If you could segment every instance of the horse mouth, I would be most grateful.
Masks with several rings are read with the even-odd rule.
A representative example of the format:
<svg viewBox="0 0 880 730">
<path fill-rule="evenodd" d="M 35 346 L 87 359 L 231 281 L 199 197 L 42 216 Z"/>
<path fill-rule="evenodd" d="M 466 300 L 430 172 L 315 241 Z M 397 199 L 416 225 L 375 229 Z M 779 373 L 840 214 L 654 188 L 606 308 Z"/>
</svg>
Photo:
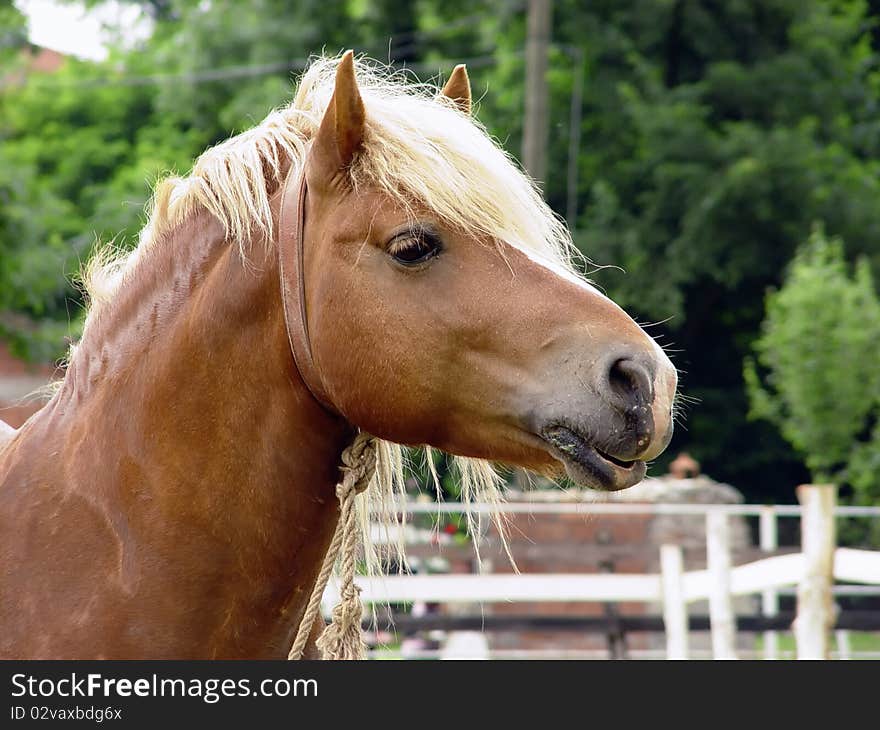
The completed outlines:
<svg viewBox="0 0 880 730">
<path fill-rule="evenodd" d="M 541 437 L 549 446 L 551 455 L 563 464 L 568 477 L 578 485 L 605 491 L 616 491 L 630 487 L 642 481 L 646 473 L 646 463 L 641 460 L 623 460 L 601 450 L 587 441 L 585 437 L 565 426 L 553 425 L 543 431 Z"/>
</svg>

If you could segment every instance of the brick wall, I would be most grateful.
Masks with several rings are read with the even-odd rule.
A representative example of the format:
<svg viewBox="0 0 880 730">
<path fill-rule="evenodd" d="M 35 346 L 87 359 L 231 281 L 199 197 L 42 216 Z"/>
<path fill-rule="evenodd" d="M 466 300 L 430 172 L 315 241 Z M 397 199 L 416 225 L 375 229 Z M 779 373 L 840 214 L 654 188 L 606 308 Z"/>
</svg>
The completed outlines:
<svg viewBox="0 0 880 730">
<path fill-rule="evenodd" d="M 17 428 L 43 405 L 44 398 L 33 396 L 34 391 L 49 382 L 56 375 L 56 368 L 47 364 L 29 364 L 12 355 L 6 343 L 0 340 L 0 419 Z"/>
<path fill-rule="evenodd" d="M 705 517 L 699 516 L 628 514 L 518 514 L 509 515 L 508 545 L 521 573 L 659 573 L 659 546 L 667 542 L 683 547 L 686 571 L 706 568 Z M 742 501 L 742 495 L 730 486 L 719 484 L 705 477 L 693 479 L 658 479 L 607 497 L 606 501 L 649 502 L 727 503 Z M 487 635 L 492 650 L 604 650 L 609 644 L 603 634 L 554 631 L 498 631 Z M 658 615 L 663 611 L 661 606 L 642 603 L 620 603 L 613 606 L 599 603 L 535 603 L 485 605 L 484 610 L 495 615 L 601 616 L 611 609 L 622 615 Z M 731 517 L 734 563 L 752 559 L 753 549 L 747 524 L 743 518 Z M 580 501 L 584 495 L 554 489 L 509 496 L 511 500 L 560 501 Z M 509 574 L 513 569 L 500 547 L 497 534 L 492 530 L 489 535 L 490 571 Z M 626 636 L 626 647 L 630 649 L 662 648 L 663 636 L 639 633 Z M 694 603 L 692 613 L 706 613 L 706 607 Z M 694 646 L 700 642 L 699 637 L 693 637 Z"/>
</svg>

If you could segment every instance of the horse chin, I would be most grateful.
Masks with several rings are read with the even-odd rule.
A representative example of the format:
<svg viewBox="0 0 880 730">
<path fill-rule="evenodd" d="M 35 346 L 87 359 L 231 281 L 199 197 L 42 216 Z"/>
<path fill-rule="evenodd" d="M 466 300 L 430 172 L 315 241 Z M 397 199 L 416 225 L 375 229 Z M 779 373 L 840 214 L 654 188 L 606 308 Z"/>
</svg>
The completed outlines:
<svg viewBox="0 0 880 730">
<path fill-rule="evenodd" d="M 548 453 L 561 464 L 569 479 L 579 486 L 604 491 L 618 491 L 636 485 L 644 479 L 646 472 L 646 463 L 642 460 L 624 461 L 602 451 L 581 435 L 560 425 L 545 430 L 542 434 Z"/>
</svg>

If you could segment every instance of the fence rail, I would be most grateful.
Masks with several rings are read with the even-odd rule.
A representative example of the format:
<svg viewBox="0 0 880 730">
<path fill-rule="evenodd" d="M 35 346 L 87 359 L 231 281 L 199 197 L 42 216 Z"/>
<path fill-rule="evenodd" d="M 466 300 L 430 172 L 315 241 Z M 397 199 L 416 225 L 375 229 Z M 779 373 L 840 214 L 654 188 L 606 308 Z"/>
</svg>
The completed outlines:
<svg viewBox="0 0 880 730">
<path fill-rule="evenodd" d="M 405 634 L 421 631 L 536 631 L 541 630 L 579 633 L 592 632 L 604 634 L 617 630 L 627 633 L 653 633 L 666 631 L 667 621 L 663 615 L 625 615 L 613 616 L 502 614 L 430 614 L 415 616 L 405 613 L 395 613 L 389 616 L 365 617 L 362 626 L 367 630 L 394 631 Z M 738 631 L 753 632 L 789 629 L 797 614 L 793 611 L 786 611 L 770 617 L 757 614 L 735 616 Z M 836 626 L 839 630 L 880 631 L 880 611 L 849 610 L 838 615 Z M 711 627 L 711 617 L 707 614 L 690 614 L 687 618 L 688 631 L 708 631 Z"/>
<path fill-rule="evenodd" d="M 478 514 L 490 514 L 496 511 L 506 514 L 608 514 L 695 515 L 704 516 L 710 511 L 742 516 L 754 516 L 769 515 L 777 517 L 802 517 L 803 505 L 715 504 L 599 502 L 584 500 L 565 502 L 511 502 L 494 505 L 486 503 L 473 503 L 468 510 Z M 464 510 L 460 503 L 447 502 L 443 503 L 410 501 L 405 504 L 402 511 L 408 514 L 441 514 L 460 513 Z M 880 506 L 861 506 L 837 505 L 834 509 L 834 517 L 880 517 Z"/>
<path fill-rule="evenodd" d="M 365 603 L 439 602 L 444 603 L 541 602 L 642 602 L 662 605 L 662 627 L 667 635 L 667 658 L 688 657 L 687 635 L 700 621 L 688 615 L 687 604 L 708 599 L 713 651 L 715 658 L 736 658 L 735 632 L 750 624 L 765 633 L 765 656 L 779 655 L 775 630 L 792 625 L 792 615 L 778 613 L 778 593 L 793 588 L 797 591 L 797 611 L 793 621 L 800 658 L 830 658 L 830 633 L 836 621 L 833 595 L 862 594 L 880 584 L 880 552 L 835 547 L 834 517 L 880 517 L 880 507 L 838 507 L 835 487 L 810 485 L 798 488 L 801 505 L 728 505 L 597 503 L 515 503 L 501 506 L 506 513 L 706 515 L 707 569 L 684 572 L 682 549 L 676 545 L 660 545 L 660 574 L 501 574 L 405 575 L 358 579 Z M 802 552 L 767 557 L 741 565 L 732 565 L 728 518 L 733 515 L 760 517 L 760 547 L 768 552 L 776 549 L 776 518 L 782 516 L 801 517 Z M 753 594 L 762 595 L 762 616 L 751 618 L 734 615 L 732 597 Z M 408 513 L 445 513 L 461 511 L 454 504 L 408 504 Z M 614 625 L 625 628 L 639 624 L 635 617 L 588 619 L 618 622 Z M 339 591 L 333 580 L 325 593 L 324 606 L 333 605 Z M 481 616 L 482 626 L 504 624 L 504 617 Z M 834 586 L 834 580 L 865 585 L 857 586 Z M 475 505 L 476 511 L 487 512 L 494 508 L 489 505 Z M 657 627 L 659 617 L 644 617 L 649 625 Z M 878 622 L 864 621 L 859 625 L 877 627 Z M 445 620 L 433 618 L 439 627 Z"/>
</svg>

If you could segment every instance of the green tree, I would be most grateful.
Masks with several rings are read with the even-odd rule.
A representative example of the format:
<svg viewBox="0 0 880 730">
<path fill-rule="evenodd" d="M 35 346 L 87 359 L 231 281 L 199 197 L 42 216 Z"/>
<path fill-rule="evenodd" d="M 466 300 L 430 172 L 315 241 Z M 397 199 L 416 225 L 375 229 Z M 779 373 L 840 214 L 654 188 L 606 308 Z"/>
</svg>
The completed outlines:
<svg viewBox="0 0 880 730">
<path fill-rule="evenodd" d="M 815 482 L 850 482 L 854 460 L 856 465 L 855 484 L 862 502 L 880 497 L 880 470 L 870 478 L 868 466 L 880 458 L 876 424 L 872 440 L 868 440 L 871 425 L 880 418 L 880 370 L 877 366 L 878 343 L 880 339 L 880 304 L 867 261 L 861 259 L 850 274 L 840 238 L 828 238 L 820 228 L 815 228 L 807 244 L 794 257 L 782 287 L 766 296 L 766 315 L 760 336 L 754 343 L 756 359 L 747 359 L 744 373 L 750 399 L 752 417 L 767 419 L 778 426 L 786 440 L 803 456 Z M 758 365 L 766 374 L 765 383 L 759 378 Z"/>
<path fill-rule="evenodd" d="M 143 124 L 151 118 L 150 88 L 103 84 L 101 69 L 90 63 L 69 59 L 60 70 L 51 75 L 28 73 L 25 83 L 10 83 L 0 94 L 0 279 L 0 312 L 14 312 L 20 316 L 0 319 L 0 327 L 22 354 L 42 359 L 61 355 L 66 345 L 64 334 L 76 335 L 81 299 L 72 281 L 97 240 L 134 240 L 152 180 L 175 159 L 172 152 L 179 133 L 164 141 L 162 154 L 149 155 L 146 142 L 155 128 Z"/>
<path fill-rule="evenodd" d="M 866 2 L 818 0 L 738 0 L 707 4 L 689 0 L 579 3 L 555 2 L 554 41 L 583 47 L 586 58 L 576 243 L 595 263 L 621 266 L 597 271 L 592 277 L 641 321 L 664 322 L 650 330 L 673 348 L 672 359 L 682 370 L 683 392 L 697 399 L 658 468 L 685 446 L 711 475 L 741 487 L 750 498 L 794 500 L 792 485 L 808 477 L 801 459 L 767 422 L 749 420 L 742 364 L 760 330 L 765 289 L 779 285 L 784 269 L 816 219 L 845 241 L 847 260 L 863 255 L 880 274 L 880 229 L 876 55 L 871 46 L 876 20 Z M 561 81 L 553 87 L 553 114 L 556 125 L 566 118 L 568 97 Z M 551 169 L 562 170 L 567 140 L 560 133 L 551 141 Z M 564 178 L 556 174 L 549 184 L 549 199 L 560 210 Z M 565 74 L 564 59 L 559 58 L 553 73 Z"/>
</svg>

